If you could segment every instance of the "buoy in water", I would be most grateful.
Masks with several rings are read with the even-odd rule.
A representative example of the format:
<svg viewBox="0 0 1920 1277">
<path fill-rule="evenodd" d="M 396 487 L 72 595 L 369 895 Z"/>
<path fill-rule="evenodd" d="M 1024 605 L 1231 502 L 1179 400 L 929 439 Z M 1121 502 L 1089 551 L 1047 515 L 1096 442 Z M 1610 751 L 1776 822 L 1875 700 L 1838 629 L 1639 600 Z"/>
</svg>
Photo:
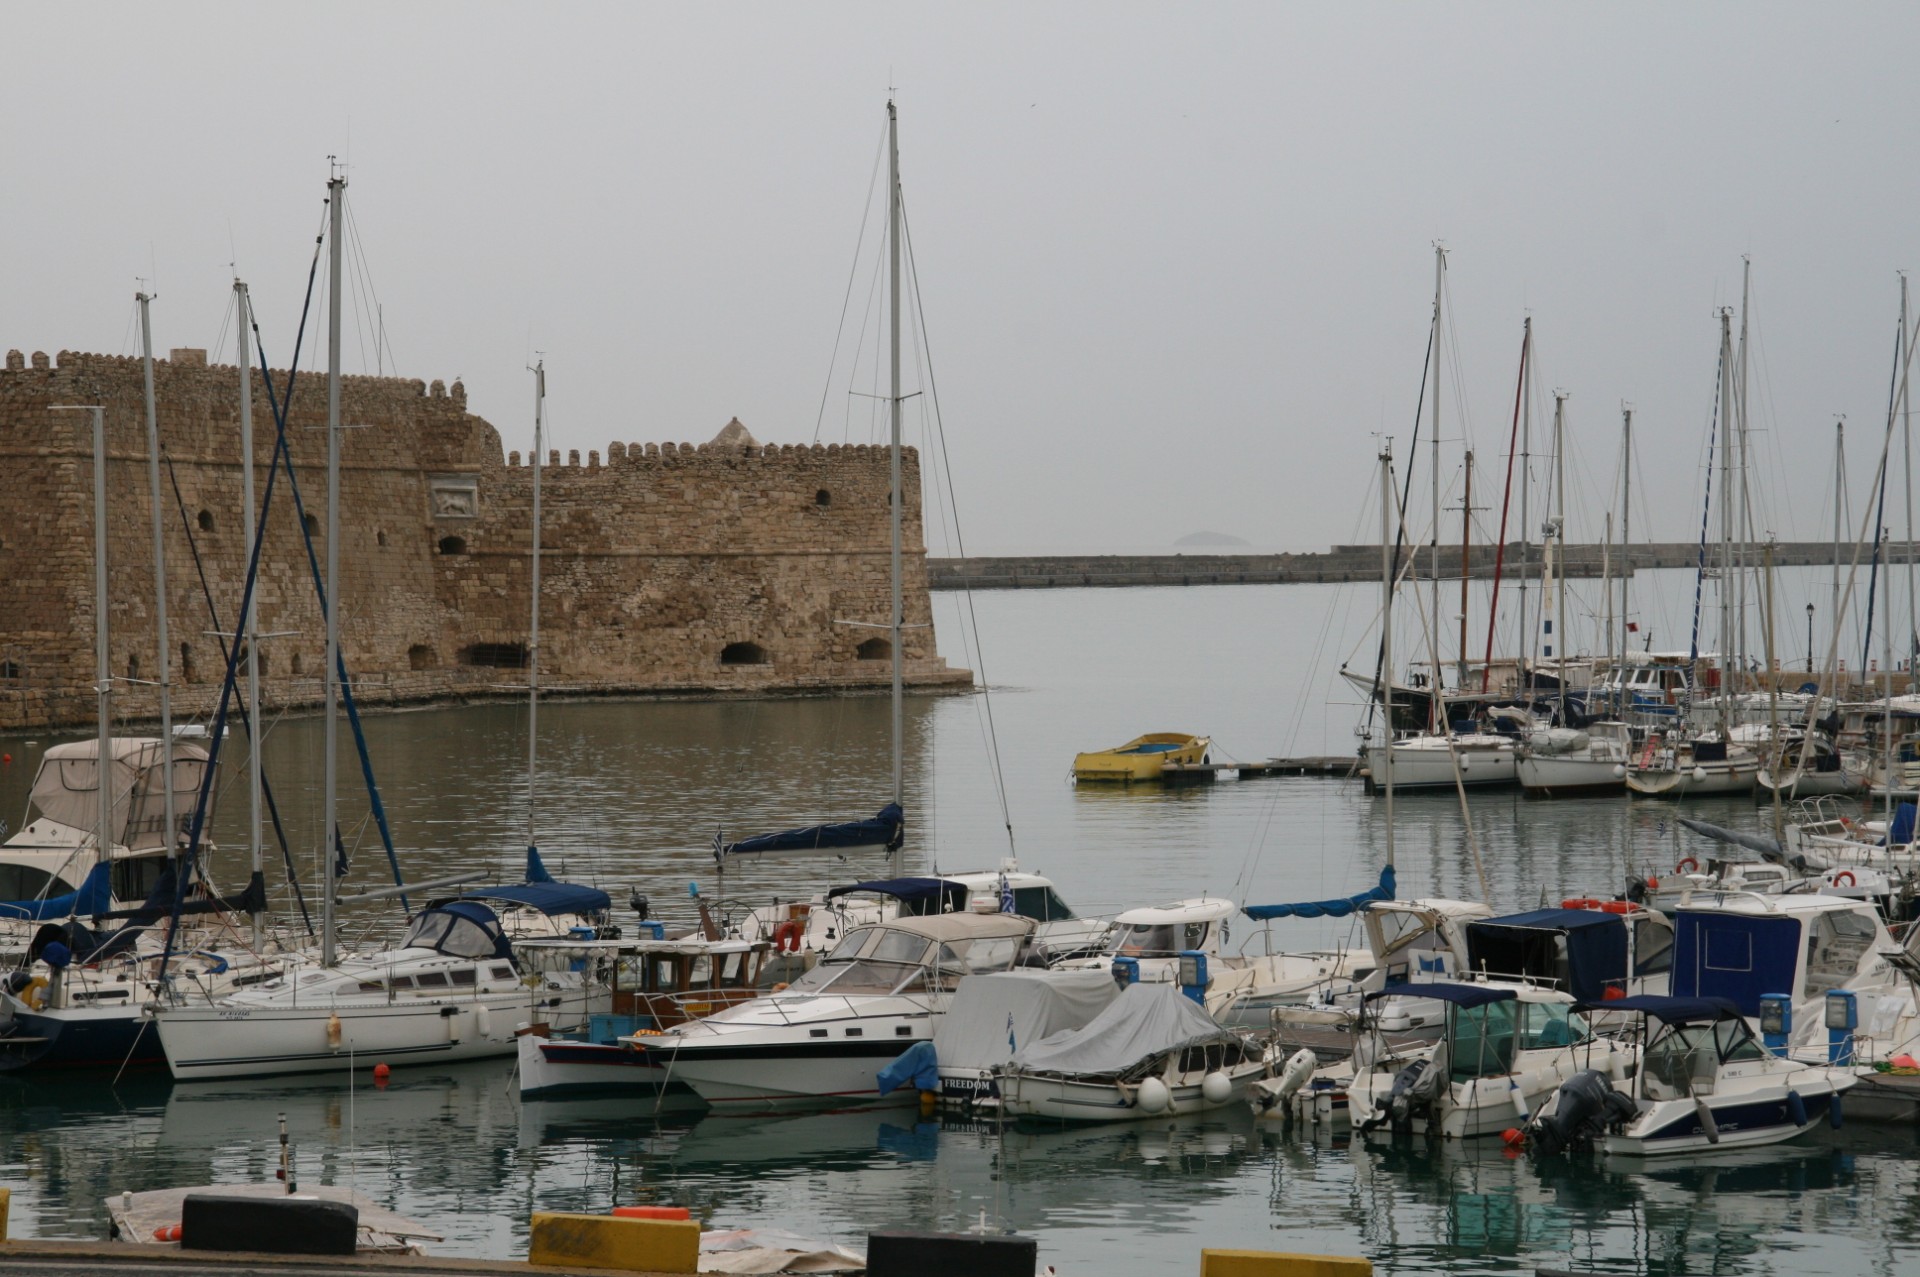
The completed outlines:
<svg viewBox="0 0 1920 1277">
<path fill-rule="evenodd" d="M 0 763 L 10 765 L 13 760 L 11 753 L 5 753 L 0 755 Z"/>
<path fill-rule="evenodd" d="M 1209 1103 L 1215 1105 L 1225 1104 L 1232 1096 L 1232 1081 L 1224 1072 L 1215 1071 L 1209 1073 L 1204 1077 L 1201 1088 L 1204 1099 Z"/>
<path fill-rule="evenodd" d="M 1171 1094 L 1165 1082 L 1155 1077 L 1148 1077 L 1139 1084 L 1136 1094 L 1136 1105 L 1140 1110 L 1149 1114 L 1159 1114 L 1167 1109 L 1171 1101 Z"/>
<path fill-rule="evenodd" d="M 390 1066 L 385 1062 L 379 1062 L 373 1068 L 372 1073 L 376 1081 L 385 1082 L 390 1076 Z"/>
</svg>

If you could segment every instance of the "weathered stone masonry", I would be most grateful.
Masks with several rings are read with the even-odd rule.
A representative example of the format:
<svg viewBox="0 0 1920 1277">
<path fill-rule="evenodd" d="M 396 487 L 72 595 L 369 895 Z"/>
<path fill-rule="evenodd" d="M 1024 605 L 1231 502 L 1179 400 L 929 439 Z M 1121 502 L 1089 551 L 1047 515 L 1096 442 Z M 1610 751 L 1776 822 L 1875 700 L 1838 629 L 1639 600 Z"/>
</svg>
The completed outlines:
<svg viewBox="0 0 1920 1277">
<path fill-rule="evenodd" d="M 575 692 L 737 694 L 879 687 L 891 678 L 885 631 L 848 623 L 883 624 L 888 602 L 888 458 L 883 447 L 614 444 L 602 455 L 552 454 L 542 477 L 542 685 Z M 504 457 L 498 431 L 467 411 L 462 385 L 353 376 L 343 380 L 343 443 L 342 644 L 362 699 L 369 704 L 517 693 L 525 684 L 532 471 L 517 452 Z M 141 367 L 138 359 L 63 352 L 55 359 L 9 352 L 0 385 L 0 730 L 90 722 L 93 712 L 92 446 L 87 414 L 50 412 L 55 404 L 103 405 L 107 409 L 110 611 L 116 717 L 139 721 L 155 714 L 154 617 Z M 237 368 L 207 365 L 201 351 L 179 351 L 154 365 L 160 436 L 178 481 L 224 630 L 234 629 L 245 574 Z M 271 706 L 317 702 L 324 626 L 284 472 L 275 491 L 258 592 L 261 632 L 295 632 L 260 642 Z M 210 710 L 224 669 L 179 513 L 162 472 L 176 714 Z M 971 678 L 937 656 L 927 590 L 916 455 L 905 456 L 906 678 L 917 686 L 967 686 Z M 325 561 L 325 394 L 320 376 L 300 374 L 287 431 L 316 553 Z M 274 444 L 272 407 L 255 373 L 256 485 L 263 491 Z"/>
</svg>

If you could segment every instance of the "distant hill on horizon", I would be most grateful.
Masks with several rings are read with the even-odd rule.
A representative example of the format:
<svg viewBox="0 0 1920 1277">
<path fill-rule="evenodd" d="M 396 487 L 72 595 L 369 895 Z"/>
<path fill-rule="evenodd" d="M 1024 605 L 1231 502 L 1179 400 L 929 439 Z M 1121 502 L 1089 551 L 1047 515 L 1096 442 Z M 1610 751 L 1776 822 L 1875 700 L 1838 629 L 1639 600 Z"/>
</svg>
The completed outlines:
<svg viewBox="0 0 1920 1277">
<path fill-rule="evenodd" d="M 1199 531 L 1180 538 L 1173 543 L 1175 547 L 1195 548 L 1200 547 L 1230 547 L 1251 548 L 1252 543 L 1245 539 L 1234 535 L 1208 531 Z"/>
</svg>

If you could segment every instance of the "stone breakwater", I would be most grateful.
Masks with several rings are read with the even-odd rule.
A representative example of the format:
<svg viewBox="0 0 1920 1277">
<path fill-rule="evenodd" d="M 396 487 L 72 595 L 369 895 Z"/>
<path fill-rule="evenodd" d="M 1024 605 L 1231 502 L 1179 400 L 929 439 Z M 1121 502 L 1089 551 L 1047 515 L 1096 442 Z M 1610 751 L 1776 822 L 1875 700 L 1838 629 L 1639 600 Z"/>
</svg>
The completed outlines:
<svg viewBox="0 0 1920 1277">
<path fill-rule="evenodd" d="M 890 651 L 884 630 L 889 601 L 889 461 L 884 447 L 763 445 L 734 422 L 711 444 L 612 442 L 605 452 L 550 452 L 542 477 L 541 683 L 558 694 L 749 695 L 879 689 L 890 683 Z M 341 635 L 345 660 L 363 699 L 374 704 L 522 694 L 528 656 L 532 465 L 468 408 L 461 383 L 352 376 L 343 379 Z M 158 676 L 141 361 L 98 354 L 10 352 L 0 376 L 0 459 L 7 497 L 0 519 L 0 730 L 76 725 L 94 716 L 93 456 L 87 415 L 52 411 L 56 405 L 101 405 L 107 412 L 110 646 L 115 718 L 142 722 L 156 713 Z M 225 670 L 217 631 L 234 630 L 246 571 L 237 367 L 208 365 L 203 351 L 182 350 L 155 362 L 171 636 L 168 662 L 177 716 L 209 712 Z M 322 378 L 303 372 L 293 388 L 286 433 L 301 504 L 297 510 L 283 469 L 276 480 L 257 593 L 265 699 L 275 709 L 318 702 L 324 626 L 308 552 L 325 562 L 325 398 Z M 928 596 L 917 455 L 903 460 L 906 681 L 920 688 L 970 687 L 971 675 L 938 656 Z M 257 491 L 264 491 L 276 433 L 266 383 L 255 371 L 253 414 Z M 274 392 L 287 396 L 287 373 L 272 372 Z"/>
</svg>

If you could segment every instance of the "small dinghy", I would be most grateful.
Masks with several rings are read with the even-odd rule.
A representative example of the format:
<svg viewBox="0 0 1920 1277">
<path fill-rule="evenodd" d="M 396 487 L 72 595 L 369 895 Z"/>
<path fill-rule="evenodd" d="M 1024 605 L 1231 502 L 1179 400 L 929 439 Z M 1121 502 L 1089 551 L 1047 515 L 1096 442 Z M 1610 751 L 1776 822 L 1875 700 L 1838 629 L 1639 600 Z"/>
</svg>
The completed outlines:
<svg viewBox="0 0 1920 1277">
<path fill-rule="evenodd" d="M 1267 1044 L 1250 1035 L 1222 1026 L 1179 987 L 1169 984 L 1132 984 L 1086 1026 L 1051 1035 L 1015 1052 L 997 1076 L 1002 1108 L 1006 1117 L 1098 1122 L 1192 1114 L 1246 1102 L 1249 1085 L 1273 1072 L 1274 1061 Z"/>
<path fill-rule="evenodd" d="M 1182 733 L 1149 733 L 1109 750 L 1078 753 L 1074 761 L 1074 779 L 1083 782 L 1138 783 L 1161 780 L 1166 771 L 1189 765 L 1210 764 L 1210 738 Z"/>
<path fill-rule="evenodd" d="M 1595 1147 L 1614 1155 L 1653 1157 L 1773 1144 L 1796 1137 L 1823 1114 L 1839 1126 L 1841 1094 L 1857 1081 L 1847 1069 L 1804 1064 L 1769 1053 L 1733 1002 L 1723 998 L 1638 996 L 1579 1007 L 1637 1016 L 1643 1040 L 1642 1066 L 1631 1080 L 1616 1081 L 1599 1072 L 1582 1072 L 1567 1080 L 1526 1125 L 1525 1138 L 1540 1152 L 1551 1155 L 1572 1147 Z"/>
</svg>

